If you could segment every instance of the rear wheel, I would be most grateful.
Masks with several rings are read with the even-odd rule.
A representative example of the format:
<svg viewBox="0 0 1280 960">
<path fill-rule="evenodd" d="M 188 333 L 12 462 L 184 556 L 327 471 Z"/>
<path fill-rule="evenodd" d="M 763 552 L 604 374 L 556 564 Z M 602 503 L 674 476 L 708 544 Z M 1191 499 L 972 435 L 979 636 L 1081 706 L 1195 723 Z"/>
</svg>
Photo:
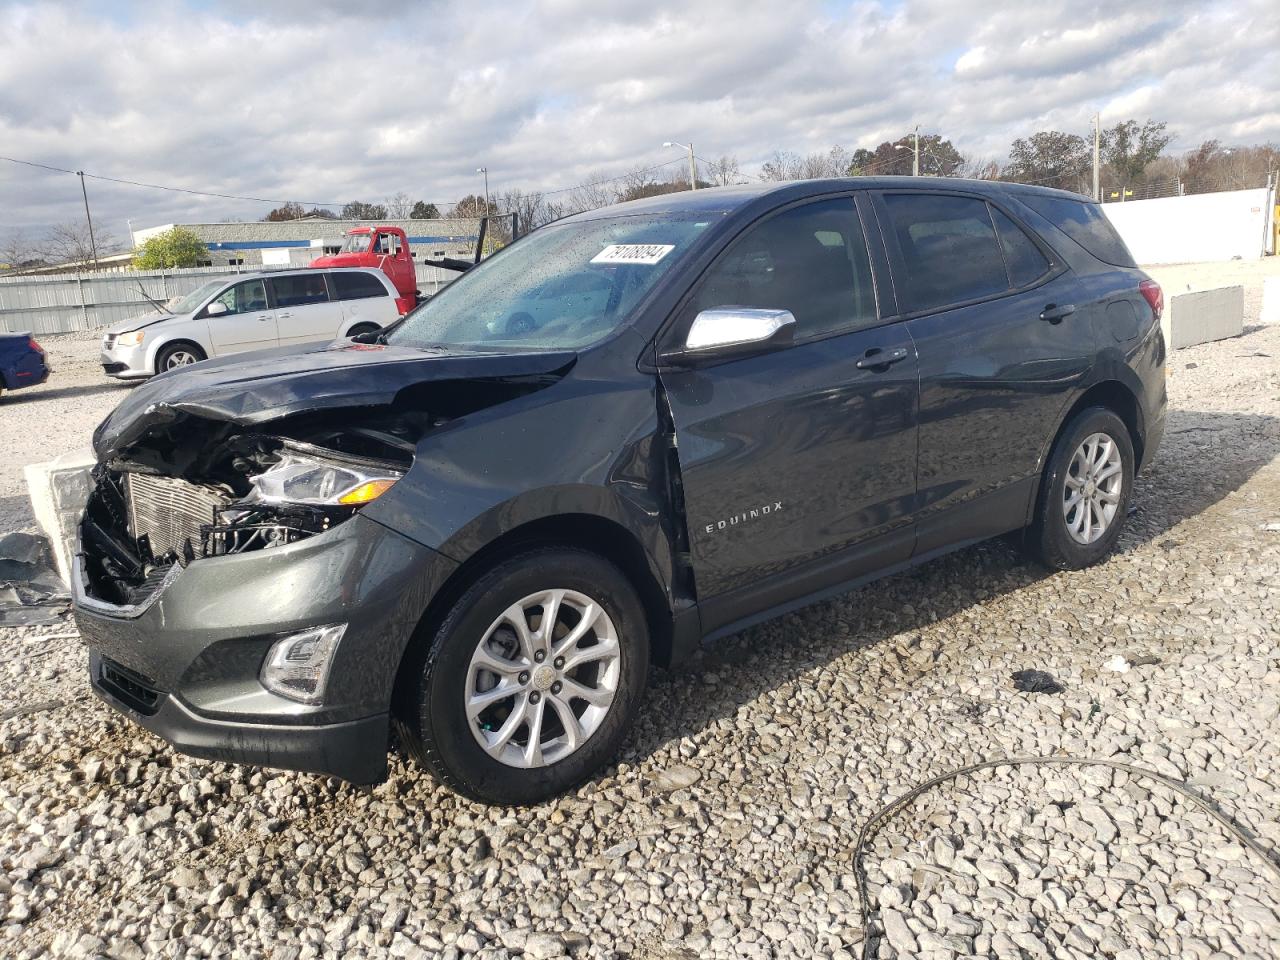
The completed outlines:
<svg viewBox="0 0 1280 960">
<path fill-rule="evenodd" d="M 156 367 L 158 373 L 190 365 L 207 359 L 206 355 L 202 349 L 195 344 L 187 342 L 177 342 L 164 347 L 157 356 Z"/>
<path fill-rule="evenodd" d="M 612 757 L 634 718 L 645 685 L 649 656 L 647 626 L 641 604 L 625 576 L 607 560 L 581 550 L 548 548 L 514 557 L 485 574 L 462 595 L 435 633 L 416 677 L 416 693 L 400 721 L 409 752 L 445 785 L 475 800 L 498 804 L 535 803 L 560 793 L 591 775 Z"/>
<path fill-rule="evenodd" d="M 1083 410 L 1065 426 L 1050 456 L 1040 490 L 1035 517 L 1026 542 L 1033 556 L 1053 569 L 1080 569 L 1101 561 L 1114 546 L 1126 518 L 1132 493 L 1135 460 L 1131 437 L 1123 421 L 1114 412 L 1101 406 Z"/>
</svg>

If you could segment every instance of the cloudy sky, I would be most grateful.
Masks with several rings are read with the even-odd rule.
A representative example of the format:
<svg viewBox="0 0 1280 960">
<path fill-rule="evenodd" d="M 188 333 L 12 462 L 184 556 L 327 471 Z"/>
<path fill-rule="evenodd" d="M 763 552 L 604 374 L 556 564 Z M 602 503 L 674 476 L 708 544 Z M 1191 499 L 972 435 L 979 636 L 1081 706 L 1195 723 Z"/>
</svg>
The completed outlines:
<svg viewBox="0 0 1280 960">
<path fill-rule="evenodd" d="M 915 124 L 948 136 L 966 154 L 1002 160 L 1012 139 L 1048 127 L 1084 133 L 1096 109 L 1107 123 L 1130 117 L 1166 119 L 1180 151 L 1212 137 L 1229 144 L 1280 141 L 1280 21 L 1274 0 L 996 3 L 989 0 L 835 2 L 831 0 L 689 0 L 668 6 L 652 0 L 549 0 L 541 3 L 254 0 L 135 3 L 0 2 L 0 155 L 58 167 L 218 193 L 335 204 L 354 199 L 378 201 L 398 191 L 443 205 L 481 187 L 476 167 L 487 165 L 494 193 L 513 188 L 552 190 L 680 157 L 662 141 L 692 139 L 700 157 L 734 155 L 751 175 L 775 148 L 799 152 L 868 146 L 902 135 Z M 272 205 L 151 190 L 90 180 L 95 219 L 120 237 L 133 224 L 262 217 Z M 41 228 L 83 215 L 77 178 L 0 160 L 0 232 Z"/>
</svg>

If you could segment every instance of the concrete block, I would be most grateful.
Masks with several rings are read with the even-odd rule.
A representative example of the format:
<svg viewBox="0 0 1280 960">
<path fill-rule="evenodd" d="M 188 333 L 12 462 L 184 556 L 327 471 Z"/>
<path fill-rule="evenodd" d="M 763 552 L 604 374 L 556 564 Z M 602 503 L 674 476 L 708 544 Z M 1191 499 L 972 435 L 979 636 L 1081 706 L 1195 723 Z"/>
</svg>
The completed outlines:
<svg viewBox="0 0 1280 960">
<path fill-rule="evenodd" d="M 76 546 L 77 529 L 92 488 L 91 470 L 97 461 L 91 451 L 87 449 L 66 454 L 46 463 L 27 465 L 24 470 L 36 522 L 48 538 L 52 549 L 58 574 L 69 587 L 71 580 L 71 559 Z"/>
<path fill-rule="evenodd" d="M 1166 315 L 1168 319 L 1168 338 L 1170 346 L 1176 349 L 1241 335 L 1243 331 L 1243 317 L 1244 291 L 1242 286 L 1233 286 L 1176 295 L 1170 299 Z"/>
<path fill-rule="evenodd" d="M 1260 324 L 1280 324 L 1280 277 L 1271 277 L 1264 280 L 1263 285 L 1262 302 L 1260 314 Z"/>
</svg>

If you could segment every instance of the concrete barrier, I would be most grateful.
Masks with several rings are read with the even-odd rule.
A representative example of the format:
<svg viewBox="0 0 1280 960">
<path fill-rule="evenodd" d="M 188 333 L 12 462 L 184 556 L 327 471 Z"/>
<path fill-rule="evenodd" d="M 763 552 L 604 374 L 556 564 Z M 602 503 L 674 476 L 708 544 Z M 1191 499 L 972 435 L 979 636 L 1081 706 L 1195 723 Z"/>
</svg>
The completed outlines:
<svg viewBox="0 0 1280 960">
<path fill-rule="evenodd" d="M 1266 236 L 1273 213 L 1270 191 L 1265 188 L 1252 189 L 1105 204 L 1101 207 L 1140 264 L 1164 264 L 1258 258 L 1263 255 Z"/>
<path fill-rule="evenodd" d="M 1244 288 L 1240 285 L 1180 294 L 1171 297 L 1162 320 L 1167 343 L 1175 349 L 1241 335 L 1243 331 Z"/>
<path fill-rule="evenodd" d="M 1262 300 L 1259 322 L 1263 324 L 1280 324 L 1280 276 L 1264 279 L 1263 285 Z"/>
</svg>

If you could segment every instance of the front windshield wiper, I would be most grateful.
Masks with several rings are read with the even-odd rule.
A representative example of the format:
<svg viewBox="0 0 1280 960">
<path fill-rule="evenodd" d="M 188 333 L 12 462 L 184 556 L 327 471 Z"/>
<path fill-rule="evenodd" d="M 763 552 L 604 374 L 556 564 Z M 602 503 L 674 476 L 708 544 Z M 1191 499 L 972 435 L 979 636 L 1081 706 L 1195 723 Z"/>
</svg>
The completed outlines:
<svg viewBox="0 0 1280 960">
<path fill-rule="evenodd" d="M 152 298 L 146 291 L 140 280 L 136 280 L 138 287 L 144 298 L 148 300 L 159 311 L 173 316 L 172 312 L 159 302 Z"/>
</svg>

